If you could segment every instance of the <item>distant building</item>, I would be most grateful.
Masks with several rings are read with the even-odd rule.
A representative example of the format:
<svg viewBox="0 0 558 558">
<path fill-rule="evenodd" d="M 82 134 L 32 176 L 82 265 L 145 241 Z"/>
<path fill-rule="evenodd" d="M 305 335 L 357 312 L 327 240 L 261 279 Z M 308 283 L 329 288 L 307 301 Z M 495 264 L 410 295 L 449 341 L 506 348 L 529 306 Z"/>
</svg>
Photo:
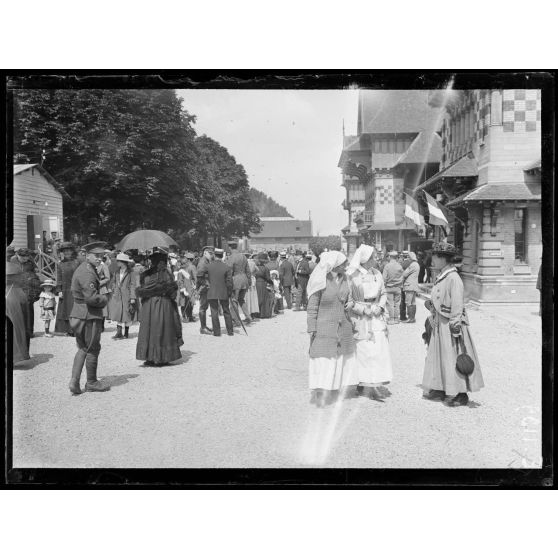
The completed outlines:
<svg viewBox="0 0 558 558">
<path fill-rule="evenodd" d="M 260 219 L 262 226 L 262 232 L 255 234 L 251 234 L 248 240 L 248 250 L 255 251 L 263 250 L 265 251 L 274 249 L 281 250 L 293 249 L 308 250 L 310 241 L 312 240 L 312 220 L 300 220 L 288 217 L 267 217 Z"/>
<path fill-rule="evenodd" d="M 33 249 L 52 239 L 54 232 L 57 238 L 63 238 L 63 197 L 67 197 L 67 193 L 40 164 L 15 164 L 13 169 L 13 239 L 11 243 L 15 248 L 26 247 Z"/>
<path fill-rule="evenodd" d="M 541 91 L 533 89 L 500 90 L 502 89 L 454 91 L 449 95 L 439 91 L 430 96 L 430 105 L 443 109 L 442 134 L 442 162 L 440 171 L 416 187 L 415 194 L 420 201 L 422 192 L 427 192 L 450 210 L 450 228 L 447 241 L 456 244 L 463 254 L 462 274 L 466 296 L 472 303 L 535 302 L 539 300 L 536 281 L 542 255 L 541 204 Z M 439 227 L 434 227 L 436 239 L 442 234 Z"/>
<path fill-rule="evenodd" d="M 430 106 L 428 91 L 384 90 L 360 90 L 359 95 L 357 135 L 344 137 L 344 145 L 338 165 L 342 170 L 346 197 L 342 205 L 348 212 L 348 224 L 342 231 L 351 254 L 362 241 L 374 245 L 378 250 L 427 248 L 433 241 L 426 237 L 427 229 L 420 231 L 404 218 L 405 202 L 405 193 L 411 193 L 417 184 L 438 172 L 442 154 L 441 137 L 437 132 L 441 124 L 441 109 Z"/>
</svg>

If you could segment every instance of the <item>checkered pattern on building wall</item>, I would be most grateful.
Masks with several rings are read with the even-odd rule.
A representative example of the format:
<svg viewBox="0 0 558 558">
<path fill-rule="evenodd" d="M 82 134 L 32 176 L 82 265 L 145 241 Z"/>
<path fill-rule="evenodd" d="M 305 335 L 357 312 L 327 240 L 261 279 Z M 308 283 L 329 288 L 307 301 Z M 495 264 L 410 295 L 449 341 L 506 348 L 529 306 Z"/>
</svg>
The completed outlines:
<svg viewBox="0 0 558 558">
<path fill-rule="evenodd" d="M 394 194 L 393 190 L 391 186 L 377 186 L 375 190 L 375 203 L 380 204 L 393 204 L 394 200 Z"/>
<path fill-rule="evenodd" d="M 541 91 L 533 89 L 510 89 L 503 91 L 502 119 L 504 132 L 527 132 L 540 130 L 541 114 Z"/>
</svg>

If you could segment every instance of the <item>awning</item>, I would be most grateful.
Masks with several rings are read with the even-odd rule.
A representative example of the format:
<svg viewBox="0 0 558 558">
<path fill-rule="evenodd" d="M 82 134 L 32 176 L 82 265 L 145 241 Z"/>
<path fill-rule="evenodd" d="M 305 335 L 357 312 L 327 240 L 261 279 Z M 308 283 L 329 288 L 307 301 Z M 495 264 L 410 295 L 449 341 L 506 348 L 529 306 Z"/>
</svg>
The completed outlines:
<svg viewBox="0 0 558 558">
<path fill-rule="evenodd" d="M 451 165 L 434 175 L 424 182 L 415 187 L 413 191 L 413 195 L 419 191 L 427 188 L 444 178 L 449 178 L 472 177 L 478 176 L 478 166 L 475 157 L 470 153 L 459 159 Z"/>
<path fill-rule="evenodd" d="M 398 230 L 410 230 L 415 229 L 415 225 L 406 223 L 407 222 L 403 222 L 399 224 L 391 223 L 375 223 L 369 226 L 368 226 L 366 230 L 371 231 L 375 231 Z"/>
<path fill-rule="evenodd" d="M 470 191 L 465 193 L 450 201 L 446 205 L 449 207 L 459 205 L 465 202 L 476 201 L 526 201 L 533 200 L 537 201 L 542 199 L 540 193 L 533 193 L 525 183 L 489 183 L 477 187 Z"/>
</svg>

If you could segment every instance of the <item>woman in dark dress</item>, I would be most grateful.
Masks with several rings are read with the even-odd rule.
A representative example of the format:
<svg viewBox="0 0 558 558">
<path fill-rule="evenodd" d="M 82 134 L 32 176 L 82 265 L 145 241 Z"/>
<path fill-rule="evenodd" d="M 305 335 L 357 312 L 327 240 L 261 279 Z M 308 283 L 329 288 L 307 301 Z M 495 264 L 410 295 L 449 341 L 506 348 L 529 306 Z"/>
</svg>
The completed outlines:
<svg viewBox="0 0 558 558">
<path fill-rule="evenodd" d="M 265 265 L 268 259 L 267 254 L 264 252 L 258 254 L 256 261 L 256 269 L 254 275 L 256 282 L 256 286 L 259 308 L 259 318 L 272 318 L 272 309 L 274 301 L 272 289 L 273 289 L 273 283 L 271 279 L 269 268 Z"/>
<path fill-rule="evenodd" d="M 59 297 L 59 302 L 55 325 L 55 332 L 59 333 L 63 333 L 69 336 L 73 336 L 72 330 L 69 324 L 69 316 L 72 309 L 74 300 L 71 289 L 71 283 L 73 275 L 79 264 L 76 258 L 75 246 L 70 242 L 63 242 L 60 247 L 60 252 L 63 256 L 61 261 L 57 264 L 57 290 Z"/>
<path fill-rule="evenodd" d="M 176 303 L 177 285 L 167 266 L 167 253 L 160 249 L 154 251 L 150 257 L 151 267 L 140 276 L 140 285 L 136 290 L 136 294 L 141 300 L 140 326 L 136 351 L 136 359 L 144 360 L 146 365 L 151 366 L 155 365 L 160 366 L 181 358 L 180 346 L 183 345 L 182 332 L 182 327 Z"/>
</svg>

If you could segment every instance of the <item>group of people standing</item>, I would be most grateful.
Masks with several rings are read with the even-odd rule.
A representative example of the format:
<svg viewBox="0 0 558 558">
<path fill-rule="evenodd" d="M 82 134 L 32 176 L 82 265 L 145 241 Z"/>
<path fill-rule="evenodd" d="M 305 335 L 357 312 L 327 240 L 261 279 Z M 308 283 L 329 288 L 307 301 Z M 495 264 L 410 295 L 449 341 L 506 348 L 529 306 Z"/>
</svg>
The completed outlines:
<svg viewBox="0 0 558 558">
<path fill-rule="evenodd" d="M 379 388 L 391 382 L 393 376 L 388 325 L 396 323 L 387 312 L 389 295 L 382 272 L 378 270 L 373 247 L 364 244 L 359 246 L 349 264 L 345 255 L 336 251 L 323 253 L 308 282 L 308 307 L 307 324 L 310 337 L 309 382 L 312 403 L 322 408 L 334 402 L 352 386 L 356 386 L 359 393 L 374 399 L 382 399 L 383 395 Z M 459 406 L 468 404 L 467 392 L 479 390 L 483 385 L 482 375 L 475 348 L 469 330 L 468 318 L 464 307 L 463 284 L 453 264 L 453 258 L 457 255 L 454 246 L 444 243 L 433 246 L 433 264 L 440 272 L 433 287 L 431 301 L 427 301 L 430 315 L 425 325 L 430 333 L 425 339 L 428 345 L 422 384 L 425 398 L 443 401 L 449 406 Z M 467 354 L 472 364 L 468 370 L 458 367 L 460 354 Z"/>
</svg>

